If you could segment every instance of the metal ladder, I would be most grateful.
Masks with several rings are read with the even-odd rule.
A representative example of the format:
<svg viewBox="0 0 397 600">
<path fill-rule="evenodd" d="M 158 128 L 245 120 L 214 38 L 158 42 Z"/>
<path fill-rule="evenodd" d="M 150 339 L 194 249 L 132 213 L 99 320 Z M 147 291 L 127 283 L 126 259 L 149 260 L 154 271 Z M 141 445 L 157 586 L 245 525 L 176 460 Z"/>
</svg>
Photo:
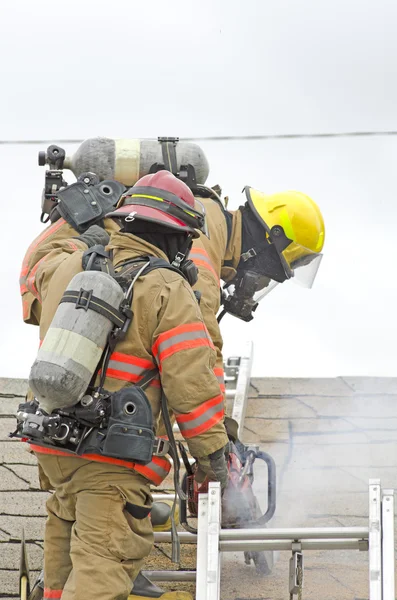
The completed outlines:
<svg viewBox="0 0 397 600">
<path fill-rule="evenodd" d="M 369 481 L 369 527 L 307 528 L 221 530 L 221 507 L 220 484 L 216 482 L 210 483 L 208 494 L 201 494 L 199 500 L 199 521 L 197 546 L 196 600 L 220 600 L 221 556 L 223 552 L 234 551 L 258 551 L 265 550 L 292 551 L 292 556 L 290 564 L 290 593 L 291 597 L 298 593 L 299 583 L 297 569 L 301 564 L 303 569 L 302 551 L 315 550 L 350 550 L 369 551 L 369 600 L 395 600 L 394 561 L 394 491 L 389 489 L 382 490 L 380 480 L 373 479 Z"/>
<path fill-rule="evenodd" d="M 190 543 L 197 544 L 197 571 L 149 571 L 144 573 L 155 581 L 163 581 L 196 582 L 196 600 L 220 600 L 221 558 L 223 552 L 248 551 L 291 551 L 289 587 L 290 598 L 297 597 L 303 582 L 299 572 L 303 567 L 303 551 L 320 550 L 350 550 L 367 551 L 369 559 L 369 600 L 395 600 L 394 551 L 394 491 L 390 489 L 382 489 L 380 479 L 370 479 L 369 484 L 369 518 L 368 527 L 311 528 L 221 529 L 221 505 L 220 484 L 214 481 L 209 484 L 208 494 L 200 494 L 199 501 L 198 536 L 183 531 L 179 535 L 182 544 Z M 238 423 L 241 434 L 243 429 L 253 360 L 253 346 L 250 341 L 245 346 L 240 356 L 232 357 L 227 360 L 225 366 L 225 381 L 230 384 L 235 381 L 235 388 L 226 390 L 226 398 L 233 398 L 232 416 Z M 155 543 L 171 542 L 170 533 L 155 533 Z"/>
</svg>

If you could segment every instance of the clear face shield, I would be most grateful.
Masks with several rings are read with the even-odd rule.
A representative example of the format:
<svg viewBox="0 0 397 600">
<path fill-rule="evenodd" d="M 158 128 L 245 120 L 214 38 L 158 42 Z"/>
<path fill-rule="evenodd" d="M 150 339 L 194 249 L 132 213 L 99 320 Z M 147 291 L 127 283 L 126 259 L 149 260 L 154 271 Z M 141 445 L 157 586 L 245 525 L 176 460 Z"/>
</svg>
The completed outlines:
<svg viewBox="0 0 397 600">
<path fill-rule="evenodd" d="M 293 281 L 305 288 L 312 288 L 314 282 L 316 278 L 318 270 L 320 266 L 323 256 L 322 254 L 317 254 L 311 253 L 300 259 L 296 263 L 292 263 L 293 273 Z"/>
<path fill-rule="evenodd" d="M 231 282 L 223 289 L 223 299 L 224 311 L 229 313 L 247 322 L 253 319 L 253 315 L 259 303 L 281 283 L 289 279 L 306 288 L 311 288 L 316 277 L 322 258 L 322 254 L 314 252 L 297 244 L 286 237 L 283 228 L 275 225 L 268 233 L 268 245 L 263 253 L 264 259 L 258 261 L 251 271 L 247 264 L 247 270 L 244 270 Z"/>
</svg>

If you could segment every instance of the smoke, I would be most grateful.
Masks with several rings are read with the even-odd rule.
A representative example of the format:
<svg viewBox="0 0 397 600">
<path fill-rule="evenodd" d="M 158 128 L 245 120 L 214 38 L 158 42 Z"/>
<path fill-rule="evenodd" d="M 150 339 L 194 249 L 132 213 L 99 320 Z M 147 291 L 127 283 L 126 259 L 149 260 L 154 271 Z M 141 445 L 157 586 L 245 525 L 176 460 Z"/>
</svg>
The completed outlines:
<svg viewBox="0 0 397 600">
<path fill-rule="evenodd" d="M 380 479 L 383 488 L 397 488 L 397 378 L 370 378 L 340 377 L 329 379 L 252 379 L 244 429 L 239 435 L 244 443 L 256 445 L 274 457 L 277 467 L 277 505 L 275 515 L 266 527 L 274 528 L 368 526 L 368 479 Z M 340 598 L 368 598 L 368 553 L 352 550 L 336 551 L 305 551 L 305 597 L 329 599 Z M 243 565 L 241 556 L 237 553 L 226 558 L 229 575 L 229 562 L 233 564 L 233 579 L 242 598 L 258 598 L 258 588 L 268 597 L 282 597 L 288 590 L 288 563 L 291 552 L 273 553 L 274 566 L 270 575 L 261 581 L 254 568 Z M 266 465 L 257 459 L 254 466 L 254 490 L 263 514 L 267 507 L 268 478 Z"/>
<path fill-rule="evenodd" d="M 365 521 L 368 514 L 368 479 L 380 477 L 383 487 L 397 487 L 397 407 L 397 381 L 390 378 L 335 378 L 337 379 L 254 380 L 258 392 L 251 389 L 242 441 L 256 443 L 275 458 L 278 474 L 277 510 L 271 525 L 280 527 L 325 526 L 338 526 L 349 523 L 349 519 Z M 265 466 L 255 463 L 255 489 L 261 505 L 266 509 L 267 476 Z"/>
</svg>

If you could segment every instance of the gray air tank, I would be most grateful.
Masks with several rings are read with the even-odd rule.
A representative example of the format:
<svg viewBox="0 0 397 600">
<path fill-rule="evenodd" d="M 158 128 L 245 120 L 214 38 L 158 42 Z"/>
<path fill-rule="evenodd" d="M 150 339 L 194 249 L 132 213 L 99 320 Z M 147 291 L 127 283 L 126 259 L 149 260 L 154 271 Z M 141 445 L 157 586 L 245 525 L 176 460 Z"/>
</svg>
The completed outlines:
<svg viewBox="0 0 397 600">
<path fill-rule="evenodd" d="M 108 335 L 113 327 L 113 323 L 106 317 L 90 309 L 77 308 L 75 302 L 61 302 L 58 307 L 31 369 L 29 380 L 29 384 L 41 407 L 49 413 L 56 409 L 73 406 L 83 397 L 94 374 L 106 345 Z M 103 300 L 118 310 L 123 297 L 123 290 L 115 280 L 106 273 L 94 271 L 85 271 L 74 276 L 68 286 L 66 291 L 92 290 L 92 295 Z"/>
<path fill-rule="evenodd" d="M 95 172 L 101 180 L 114 179 L 127 186 L 133 186 L 138 179 L 148 174 L 151 167 L 155 163 L 164 164 L 161 143 L 156 140 L 146 139 L 120 139 L 116 140 L 102 137 L 86 139 L 79 147 L 73 156 L 65 158 L 64 168 L 71 170 L 76 177 L 86 172 Z M 198 145 L 188 142 L 177 142 L 176 147 L 176 153 L 178 169 L 183 165 L 191 164 L 195 169 L 197 183 L 205 185 L 209 172 L 209 164 L 203 151 Z"/>
</svg>

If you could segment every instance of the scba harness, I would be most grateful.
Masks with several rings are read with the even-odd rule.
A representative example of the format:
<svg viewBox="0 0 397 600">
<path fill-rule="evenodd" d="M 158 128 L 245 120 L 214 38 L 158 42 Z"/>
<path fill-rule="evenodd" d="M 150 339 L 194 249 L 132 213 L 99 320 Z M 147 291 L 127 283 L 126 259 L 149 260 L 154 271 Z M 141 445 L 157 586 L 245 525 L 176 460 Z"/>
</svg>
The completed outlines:
<svg viewBox="0 0 397 600">
<path fill-rule="evenodd" d="M 152 410 L 144 390 L 158 375 L 157 369 L 146 371 L 139 382 L 114 393 L 107 392 L 104 387 L 110 357 L 117 343 L 124 338 L 133 317 L 131 307 L 134 285 L 139 276 L 160 268 L 166 268 L 184 276 L 181 270 L 162 259 L 153 257 L 142 257 L 123 263 L 122 268 L 116 273 L 108 254 L 102 246 L 96 246 L 85 253 L 85 271 L 75 276 L 70 283 L 62 298 L 30 374 L 30 384 L 38 400 L 20 404 L 17 415 L 18 425 L 14 435 L 40 446 L 55 447 L 77 455 L 92 454 L 129 461 L 143 465 L 148 464 L 154 456 L 175 455 L 175 450 L 166 399 L 162 397 L 162 414 L 170 441 L 155 437 Z M 83 349 L 90 346 L 81 334 L 90 324 L 90 318 L 99 316 L 110 323 L 103 352 L 92 373 L 82 373 L 81 365 L 73 362 L 73 369 L 65 370 L 65 361 L 49 351 L 51 338 L 55 335 L 50 330 L 56 331 L 60 341 L 79 336 Z M 104 294 L 100 292 L 99 280 L 101 272 L 107 279 L 103 280 L 108 283 L 109 276 L 122 292 L 122 299 L 116 307 L 103 299 Z M 49 411 L 43 409 L 41 397 L 45 406 L 50 405 L 49 396 L 56 403 L 58 394 L 64 405 Z M 84 385 L 83 374 L 90 377 L 89 385 Z M 84 287 L 84 274 L 92 277 L 87 279 L 89 287 Z M 69 328 L 65 333 L 61 325 L 66 321 Z M 68 386 L 73 388 L 74 395 L 67 392 Z M 76 397 L 76 389 L 85 390 Z M 70 315 L 74 326 L 74 332 L 70 326 Z M 81 283 L 79 290 L 75 285 L 76 281 Z M 66 407 L 66 395 L 69 401 Z"/>
</svg>

